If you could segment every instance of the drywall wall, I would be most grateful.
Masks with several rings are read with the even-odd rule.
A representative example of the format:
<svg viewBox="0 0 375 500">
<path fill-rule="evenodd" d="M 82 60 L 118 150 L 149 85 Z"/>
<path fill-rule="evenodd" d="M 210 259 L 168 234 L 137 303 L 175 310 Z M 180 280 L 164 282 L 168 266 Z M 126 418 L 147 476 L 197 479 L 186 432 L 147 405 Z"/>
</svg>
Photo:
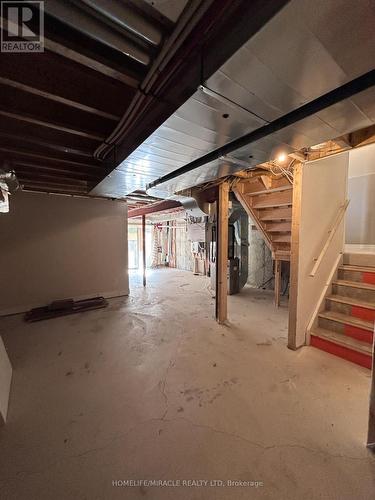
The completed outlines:
<svg viewBox="0 0 375 500">
<path fill-rule="evenodd" d="M 6 422 L 8 407 L 9 397 L 11 384 L 12 374 L 12 368 L 4 345 L 1 336 L 0 338 L 0 426 Z"/>
<path fill-rule="evenodd" d="M 305 344 L 307 328 L 319 301 L 323 289 L 340 254 L 343 250 L 344 238 L 345 218 L 342 219 L 318 270 L 314 277 L 310 276 L 312 269 L 326 242 L 339 210 L 343 205 L 347 197 L 347 181 L 349 157 L 348 153 L 343 153 L 326 158 L 305 163 L 300 170 L 300 174 L 295 179 L 293 206 L 291 268 L 291 284 L 289 308 L 290 312 L 289 329 L 289 345 L 296 348 Z M 296 196 L 300 191 L 300 198 L 297 203 Z M 291 341 L 292 336 L 296 337 L 294 345 Z M 295 243 L 297 238 L 298 244 L 297 249 Z M 297 181 L 301 186 L 296 186 Z"/>
<path fill-rule="evenodd" d="M 375 240 L 375 144 L 349 151 L 349 163 L 348 196 L 351 201 L 347 211 L 346 226 L 346 243 L 351 244 L 360 244 L 375 245 Z"/>
<path fill-rule="evenodd" d="M 0 256 L 1 281 L 0 302 L 0 314 L 15 313 L 46 304 L 54 300 L 70 297 L 79 298 L 101 295 L 108 297 L 128 294 L 127 251 L 127 208 L 125 203 L 116 201 L 20 192 L 11 197 L 9 214 L 0 214 L 1 251 Z"/>
</svg>

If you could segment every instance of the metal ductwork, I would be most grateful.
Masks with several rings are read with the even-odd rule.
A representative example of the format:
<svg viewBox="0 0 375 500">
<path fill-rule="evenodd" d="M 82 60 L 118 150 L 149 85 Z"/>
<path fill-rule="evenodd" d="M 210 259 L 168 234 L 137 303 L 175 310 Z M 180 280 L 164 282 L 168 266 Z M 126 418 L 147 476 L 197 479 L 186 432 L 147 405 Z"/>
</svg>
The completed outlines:
<svg viewBox="0 0 375 500">
<path fill-rule="evenodd" d="M 72 2 L 61 2 L 57 0 L 48 0 L 45 4 L 45 9 L 48 14 L 60 20 L 79 31 L 86 34 L 107 45 L 112 48 L 117 50 L 144 65 L 147 66 L 151 61 L 148 51 L 139 44 L 135 43 L 130 37 L 126 38 L 126 32 L 121 33 L 122 26 L 114 23 L 110 16 L 108 7 L 106 17 L 102 16 L 98 18 L 99 6 L 91 12 L 87 12 L 81 9 Z M 112 8 L 112 17 L 114 16 Z"/>
<path fill-rule="evenodd" d="M 226 155 L 258 141 L 286 128 L 323 110 L 368 89 L 374 86 L 375 82 L 375 69 L 339 87 L 277 119 L 250 132 L 204 155 L 148 184 L 146 191 L 154 194 L 153 188 L 190 172 L 214 161 L 219 161 L 227 157 Z"/>
</svg>

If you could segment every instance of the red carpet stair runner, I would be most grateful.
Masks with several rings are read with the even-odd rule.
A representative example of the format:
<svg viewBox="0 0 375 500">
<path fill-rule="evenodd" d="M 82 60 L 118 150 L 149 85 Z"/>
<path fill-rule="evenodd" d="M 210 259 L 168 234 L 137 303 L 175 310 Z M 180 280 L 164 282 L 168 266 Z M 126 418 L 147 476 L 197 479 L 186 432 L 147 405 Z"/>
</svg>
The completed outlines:
<svg viewBox="0 0 375 500">
<path fill-rule="evenodd" d="M 318 326 L 311 331 L 311 345 L 369 369 L 371 369 L 372 359 L 372 349 L 375 315 L 375 254 L 344 254 L 344 264 L 338 269 L 338 279 L 333 282 L 332 295 L 326 297 L 325 310 L 319 313 Z"/>
</svg>

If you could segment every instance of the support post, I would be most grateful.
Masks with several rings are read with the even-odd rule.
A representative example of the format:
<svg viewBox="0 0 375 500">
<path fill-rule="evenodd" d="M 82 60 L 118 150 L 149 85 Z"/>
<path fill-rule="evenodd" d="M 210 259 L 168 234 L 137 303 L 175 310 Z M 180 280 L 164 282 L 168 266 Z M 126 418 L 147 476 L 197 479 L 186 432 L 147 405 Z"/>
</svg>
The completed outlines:
<svg viewBox="0 0 375 500">
<path fill-rule="evenodd" d="M 294 169 L 292 214 L 291 235 L 290 277 L 289 310 L 288 337 L 288 348 L 295 350 L 297 349 L 296 342 L 297 320 L 297 303 L 299 260 L 299 240 L 300 228 L 301 208 L 302 186 L 302 171 L 303 167 L 301 163 L 297 163 Z"/>
<path fill-rule="evenodd" d="M 219 324 L 223 324 L 227 319 L 227 291 L 228 287 L 227 278 L 228 248 L 228 219 L 229 197 L 229 183 L 226 181 L 219 185 L 219 189 L 217 215 L 217 241 L 216 246 L 217 250 L 216 289 L 216 319 Z"/>
<path fill-rule="evenodd" d="M 281 282 L 281 261 L 277 258 L 274 262 L 274 271 L 275 275 L 274 286 L 274 290 L 275 298 L 274 296 L 275 306 L 278 308 L 280 306 L 280 302 Z"/>
<path fill-rule="evenodd" d="M 146 284 L 146 245 L 145 230 L 146 226 L 145 221 L 145 215 L 142 215 L 142 259 L 143 279 L 143 285 L 145 288 Z"/>
</svg>

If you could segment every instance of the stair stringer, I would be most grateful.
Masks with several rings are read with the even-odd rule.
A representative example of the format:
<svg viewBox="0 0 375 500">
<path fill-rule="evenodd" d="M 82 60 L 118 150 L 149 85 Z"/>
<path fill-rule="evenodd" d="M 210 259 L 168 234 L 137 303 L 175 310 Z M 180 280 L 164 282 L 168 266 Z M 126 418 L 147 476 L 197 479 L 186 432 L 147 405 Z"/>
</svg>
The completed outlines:
<svg viewBox="0 0 375 500">
<path fill-rule="evenodd" d="M 310 345 L 310 340 L 311 332 L 314 328 L 318 326 L 318 316 L 325 308 L 326 297 L 332 293 L 332 283 L 337 279 L 338 275 L 338 271 L 344 260 L 343 253 L 340 253 L 337 258 L 328 277 L 322 290 L 322 292 L 317 303 L 306 330 L 306 345 Z"/>
<path fill-rule="evenodd" d="M 260 221 L 257 215 L 251 206 L 247 201 L 243 193 L 243 183 L 240 182 L 231 188 L 236 197 L 254 224 L 261 233 L 267 245 L 273 254 L 274 253 L 274 249 L 271 241 L 268 235 Z"/>
</svg>

